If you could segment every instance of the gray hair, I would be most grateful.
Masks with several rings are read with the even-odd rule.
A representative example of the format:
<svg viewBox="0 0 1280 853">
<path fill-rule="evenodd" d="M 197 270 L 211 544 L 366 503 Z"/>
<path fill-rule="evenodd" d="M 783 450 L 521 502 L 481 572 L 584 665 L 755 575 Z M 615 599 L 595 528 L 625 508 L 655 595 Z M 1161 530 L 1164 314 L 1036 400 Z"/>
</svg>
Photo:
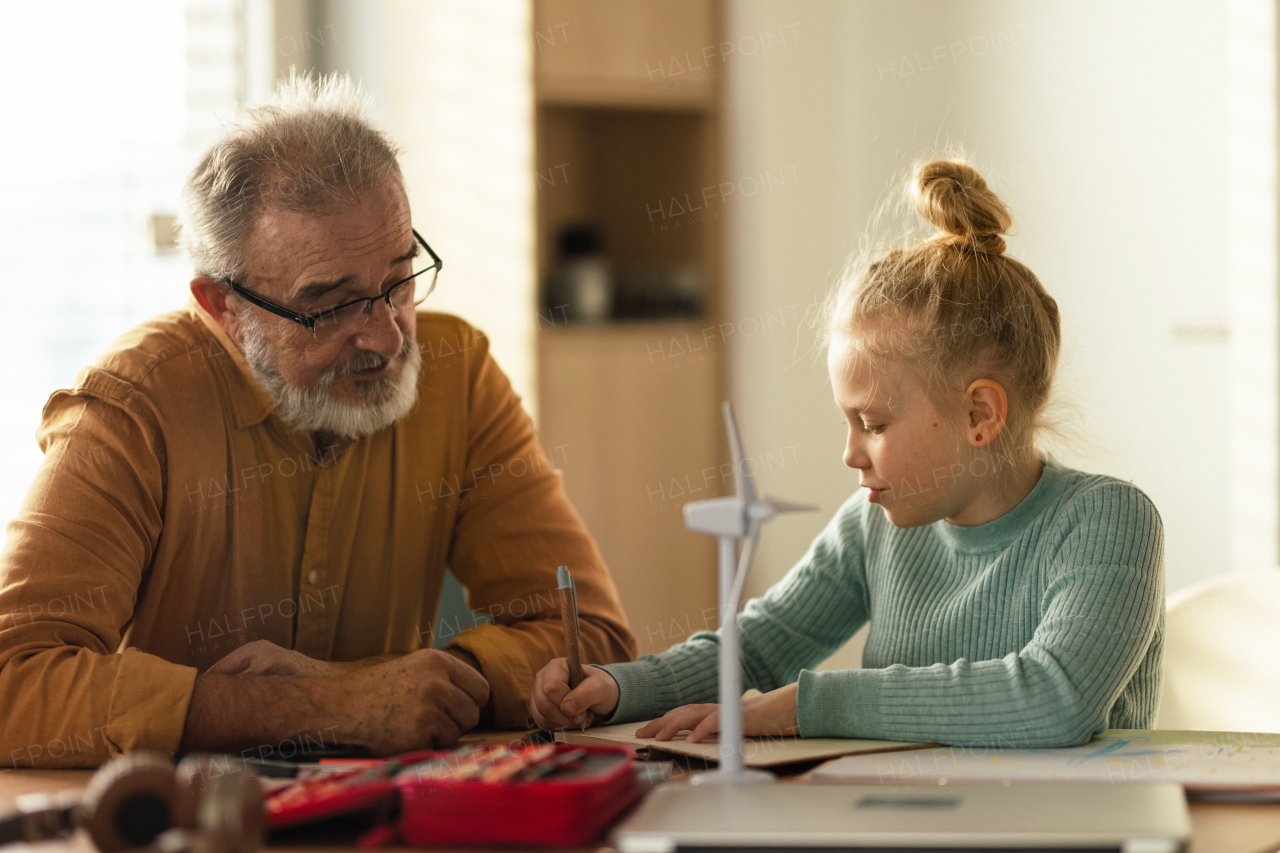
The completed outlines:
<svg viewBox="0 0 1280 853">
<path fill-rule="evenodd" d="M 261 105 L 239 108 L 223 135 L 202 156 L 183 187 L 179 239 L 198 274 L 232 278 L 243 277 L 246 265 L 242 252 L 244 242 L 259 214 L 268 209 L 324 214 L 336 212 L 355 202 L 358 196 L 390 178 L 402 181 L 396 147 L 370 119 L 371 100 L 347 75 L 313 76 L 291 72 L 288 80 L 282 82 L 274 96 Z"/>
</svg>

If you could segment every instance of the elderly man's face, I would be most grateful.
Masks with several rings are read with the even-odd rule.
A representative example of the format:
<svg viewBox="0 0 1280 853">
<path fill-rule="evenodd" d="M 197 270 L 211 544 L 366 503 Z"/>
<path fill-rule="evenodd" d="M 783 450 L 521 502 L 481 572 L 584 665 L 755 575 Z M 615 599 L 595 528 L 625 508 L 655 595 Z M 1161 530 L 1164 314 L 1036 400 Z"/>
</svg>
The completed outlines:
<svg viewBox="0 0 1280 853">
<path fill-rule="evenodd" d="M 417 365 L 415 337 L 416 316 L 412 308 L 394 312 L 384 301 L 377 301 L 366 323 L 331 341 L 318 342 L 306 328 L 243 302 L 238 311 L 249 311 L 235 334 L 257 376 L 281 405 L 280 414 L 294 426 L 358 434 L 370 432 L 403 415 L 412 402 Z M 244 247 L 248 287 L 262 297 L 303 314 L 314 314 L 359 298 L 376 296 L 406 276 L 407 258 L 415 249 L 408 202 L 398 181 L 390 181 L 362 195 L 358 203 L 336 215 L 321 215 L 269 209 L 260 215 Z"/>
</svg>

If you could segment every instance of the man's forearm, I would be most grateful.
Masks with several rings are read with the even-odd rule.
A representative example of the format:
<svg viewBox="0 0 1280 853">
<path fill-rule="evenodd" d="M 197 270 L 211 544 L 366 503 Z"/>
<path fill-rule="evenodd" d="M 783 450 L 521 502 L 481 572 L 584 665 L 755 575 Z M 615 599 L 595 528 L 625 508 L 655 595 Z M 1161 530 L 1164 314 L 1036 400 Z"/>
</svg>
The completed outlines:
<svg viewBox="0 0 1280 853">
<path fill-rule="evenodd" d="M 358 660 L 345 662 L 326 662 L 321 665 L 329 669 L 329 674 L 336 675 L 352 672 L 389 661 L 406 654 L 402 652 L 394 652 Z M 449 648 L 442 651 L 457 658 L 478 671 L 482 671 L 476 658 L 464 649 L 456 648 Z"/>
<path fill-rule="evenodd" d="M 326 677 L 235 675 L 205 673 L 196 678 L 189 705 L 180 749 L 185 752 L 206 751 L 234 752 L 261 746 L 273 746 L 285 739 L 311 733 L 316 739 L 341 741 L 344 720 L 338 719 L 324 697 Z"/>
<path fill-rule="evenodd" d="M 352 672 L 392 660 L 404 653 L 389 653 L 368 658 L 346 662 L 329 662 L 324 665 L 331 669 L 331 674 L 337 675 Z"/>
</svg>

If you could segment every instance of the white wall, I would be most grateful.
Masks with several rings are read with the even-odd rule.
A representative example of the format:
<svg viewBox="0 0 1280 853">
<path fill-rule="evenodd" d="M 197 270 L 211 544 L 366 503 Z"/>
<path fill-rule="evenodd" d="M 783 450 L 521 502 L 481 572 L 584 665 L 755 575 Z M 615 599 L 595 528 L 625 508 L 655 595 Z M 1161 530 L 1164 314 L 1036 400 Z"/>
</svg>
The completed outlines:
<svg viewBox="0 0 1280 853">
<path fill-rule="evenodd" d="M 1014 211 L 1018 228 L 1009 252 L 1030 265 L 1060 305 L 1064 331 L 1063 397 L 1077 405 L 1084 440 L 1058 454 L 1069 465 L 1133 480 L 1153 498 L 1165 522 L 1169 590 L 1227 569 L 1230 536 L 1227 188 L 1226 8 L 1211 3 L 1009 2 L 783 2 L 727 0 L 727 40 L 795 24 L 795 44 L 726 61 L 730 178 L 796 162 L 799 183 L 728 207 L 729 317 L 739 318 L 824 296 L 892 178 L 918 155 L 959 143 Z M 778 521 L 764 534 L 750 592 L 757 595 L 791 566 L 858 480 L 840 461 L 844 436 L 821 363 L 803 354 L 811 339 L 779 332 L 731 339 L 730 387 L 749 448 L 797 447 L 795 464 L 763 472 L 762 487 L 778 495 L 821 503 L 822 514 Z"/>
<path fill-rule="evenodd" d="M 280 50 L 308 47 L 320 68 L 349 72 L 373 94 L 393 139 L 405 149 L 401 160 L 416 226 L 445 262 L 437 288 L 425 306 L 461 315 L 489 335 L 491 350 L 531 412 L 535 412 L 535 279 L 533 253 L 532 21 L 529 0 L 371 0 L 359 4 L 345 0 L 318 0 L 303 33 L 278 33 L 278 39 L 294 38 Z"/>
<path fill-rule="evenodd" d="M 1280 555 L 1280 456 L 1280 424 L 1280 360 L 1277 356 L 1277 195 L 1276 0 L 1227 0 L 1227 98 L 1230 304 L 1231 460 L 1231 551 L 1233 568 L 1275 567 Z"/>
</svg>

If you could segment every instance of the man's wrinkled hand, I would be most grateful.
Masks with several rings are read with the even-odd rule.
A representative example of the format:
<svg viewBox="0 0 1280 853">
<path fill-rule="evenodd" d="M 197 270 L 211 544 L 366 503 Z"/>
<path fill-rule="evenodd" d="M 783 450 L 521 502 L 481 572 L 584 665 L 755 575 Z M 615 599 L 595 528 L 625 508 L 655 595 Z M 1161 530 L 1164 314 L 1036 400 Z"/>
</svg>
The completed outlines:
<svg viewBox="0 0 1280 853">
<path fill-rule="evenodd" d="M 286 649 L 266 640 L 256 640 L 244 644 L 219 660 L 208 669 L 207 673 L 233 675 L 262 675 L 316 677 L 327 677 L 338 674 L 344 669 L 341 665 L 312 659 L 294 650 Z"/>
<path fill-rule="evenodd" d="M 379 664 L 343 674 L 324 682 L 329 706 L 339 711 L 338 737 L 344 742 L 363 744 L 375 755 L 382 756 L 420 749 L 440 749 L 454 745 L 462 733 L 476 726 L 490 693 L 489 684 L 481 673 L 452 655 L 433 649 L 421 649 Z"/>
</svg>

